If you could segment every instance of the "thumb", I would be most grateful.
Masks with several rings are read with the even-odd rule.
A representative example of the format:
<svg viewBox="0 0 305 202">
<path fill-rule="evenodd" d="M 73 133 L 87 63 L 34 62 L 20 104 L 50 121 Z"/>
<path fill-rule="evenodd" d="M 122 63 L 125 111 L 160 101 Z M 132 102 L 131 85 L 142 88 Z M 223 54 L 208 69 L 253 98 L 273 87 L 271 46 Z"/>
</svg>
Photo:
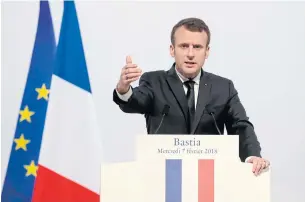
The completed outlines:
<svg viewBox="0 0 305 202">
<path fill-rule="evenodd" d="M 126 64 L 132 64 L 132 60 L 131 56 L 127 56 L 126 59 Z"/>
</svg>

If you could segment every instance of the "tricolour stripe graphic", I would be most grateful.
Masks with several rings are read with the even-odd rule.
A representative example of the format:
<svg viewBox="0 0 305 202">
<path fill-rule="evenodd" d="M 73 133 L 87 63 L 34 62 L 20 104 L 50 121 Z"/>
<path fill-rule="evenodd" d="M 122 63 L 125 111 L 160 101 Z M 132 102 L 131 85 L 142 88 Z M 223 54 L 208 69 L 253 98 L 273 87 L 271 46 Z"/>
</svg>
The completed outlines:
<svg viewBox="0 0 305 202">
<path fill-rule="evenodd" d="M 182 168 L 183 171 L 182 176 L 182 202 L 197 202 L 198 200 L 198 160 L 188 159 L 183 159 Z"/>
<path fill-rule="evenodd" d="M 206 160 L 199 160 L 198 163 L 198 202 L 214 202 L 214 160 L 212 159 L 208 159 Z"/>
<path fill-rule="evenodd" d="M 182 160 L 178 159 L 167 159 L 166 162 L 166 185 L 165 202 L 182 202 Z"/>
</svg>

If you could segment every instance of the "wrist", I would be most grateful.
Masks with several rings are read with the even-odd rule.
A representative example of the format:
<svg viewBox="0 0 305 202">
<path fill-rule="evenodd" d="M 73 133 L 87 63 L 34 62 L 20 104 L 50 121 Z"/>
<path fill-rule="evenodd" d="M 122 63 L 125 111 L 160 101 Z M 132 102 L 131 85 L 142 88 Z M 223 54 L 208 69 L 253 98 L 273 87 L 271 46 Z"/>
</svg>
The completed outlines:
<svg viewBox="0 0 305 202">
<path fill-rule="evenodd" d="M 130 85 L 126 87 L 123 87 L 118 84 L 117 83 L 116 89 L 118 93 L 122 95 L 126 94 L 129 90 L 130 89 Z"/>
</svg>

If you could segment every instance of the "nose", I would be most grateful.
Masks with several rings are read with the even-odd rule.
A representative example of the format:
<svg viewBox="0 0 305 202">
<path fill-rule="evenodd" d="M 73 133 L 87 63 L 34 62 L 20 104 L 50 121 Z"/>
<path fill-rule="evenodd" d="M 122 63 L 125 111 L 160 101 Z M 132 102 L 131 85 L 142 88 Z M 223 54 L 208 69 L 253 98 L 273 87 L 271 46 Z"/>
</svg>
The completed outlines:
<svg viewBox="0 0 305 202">
<path fill-rule="evenodd" d="M 192 46 L 189 46 L 188 50 L 187 55 L 189 58 L 193 58 L 194 56 L 194 51 Z"/>
</svg>

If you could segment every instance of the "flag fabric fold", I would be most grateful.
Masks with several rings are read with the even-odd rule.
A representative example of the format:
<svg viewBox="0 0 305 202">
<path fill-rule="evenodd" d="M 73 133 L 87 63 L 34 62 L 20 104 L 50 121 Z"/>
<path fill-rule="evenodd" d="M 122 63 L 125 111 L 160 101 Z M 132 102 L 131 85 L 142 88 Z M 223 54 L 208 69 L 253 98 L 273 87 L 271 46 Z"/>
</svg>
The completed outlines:
<svg viewBox="0 0 305 202">
<path fill-rule="evenodd" d="M 64 1 L 64 10 L 56 56 L 56 62 L 52 79 L 51 92 L 46 120 L 40 157 L 39 164 L 38 176 L 36 180 L 33 202 L 85 202 L 99 202 L 101 149 L 100 145 L 101 141 L 96 117 L 89 76 L 87 68 L 80 29 L 75 5 L 73 1 Z"/>
</svg>

